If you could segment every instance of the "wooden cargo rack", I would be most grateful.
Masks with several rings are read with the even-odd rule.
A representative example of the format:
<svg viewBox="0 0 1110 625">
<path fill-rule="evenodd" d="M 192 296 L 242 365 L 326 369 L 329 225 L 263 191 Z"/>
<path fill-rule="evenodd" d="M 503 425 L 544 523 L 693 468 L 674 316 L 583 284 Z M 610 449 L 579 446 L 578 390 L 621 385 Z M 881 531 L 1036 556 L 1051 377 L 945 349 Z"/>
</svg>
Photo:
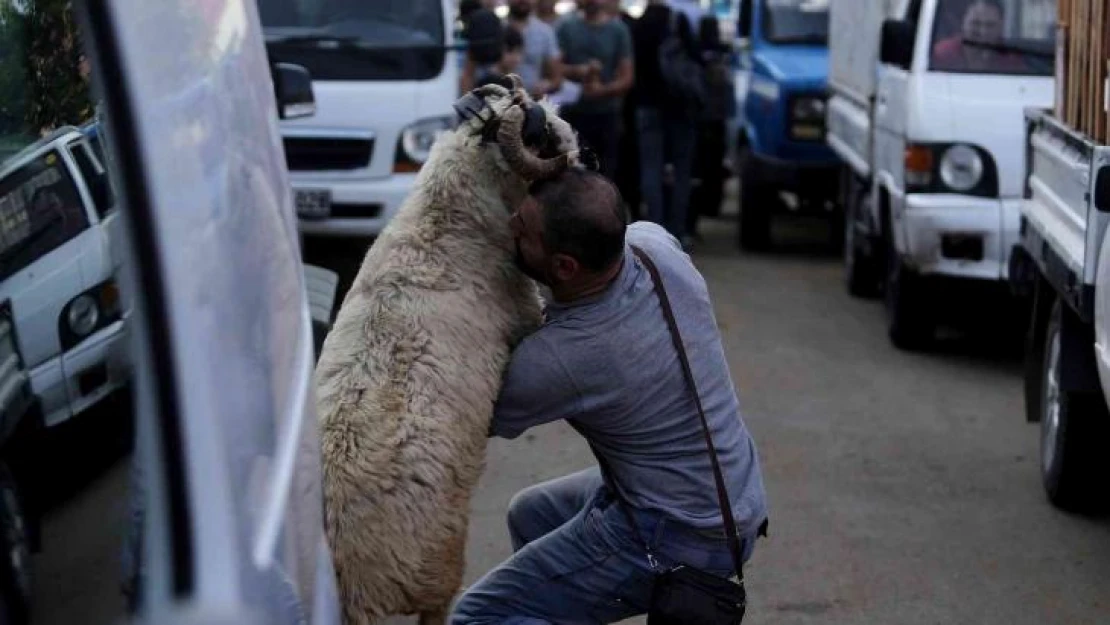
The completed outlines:
<svg viewBox="0 0 1110 625">
<path fill-rule="evenodd" d="M 1088 135 L 1099 143 L 1107 143 L 1110 138 L 1110 112 L 1108 108 L 1108 78 L 1110 74 L 1110 0 L 1058 0 L 1056 115 L 1068 125 Z"/>
</svg>

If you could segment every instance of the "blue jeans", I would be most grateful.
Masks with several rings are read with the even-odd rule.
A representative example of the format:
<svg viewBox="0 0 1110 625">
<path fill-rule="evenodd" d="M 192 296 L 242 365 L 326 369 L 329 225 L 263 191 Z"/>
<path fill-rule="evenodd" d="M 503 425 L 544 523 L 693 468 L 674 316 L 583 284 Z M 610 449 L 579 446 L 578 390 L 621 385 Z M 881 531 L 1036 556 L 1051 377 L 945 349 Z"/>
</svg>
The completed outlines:
<svg viewBox="0 0 1110 625">
<path fill-rule="evenodd" d="M 697 130 L 695 120 L 686 116 L 672 114 L 653 107 L 643 107 L 637 110 L 637 120 L 641 175 L 640 179 L 642 198 L 647 206 L 647 219 L 663 226 L 674 236 L 681 240 L 686 233 L 687 214 L 691 188 L 691 174 Z M 674 177 L 668 198 L 664 196 L 663 173 L 664 164 L 670 162 L 674 168 Z"/>
<path fill-rule="evenodd" d="M 647 612 L 653 574 L 639 536 L 649 538 L 661 569 L 681 562 L 727 577 L 732 575 L 732 562 L 724 538 L 712 538 L 667 521 L 658 514 L 634 510 L 639 533 L 634 535 L 620 509 L 604 485 L 597 467 L 528 488 L 515 496 L 509 506 L 508 524 L 515 554 L 480 579 L 457 601 L 450 621 L 451 625 L 497 623 L 520 625 L 612 623 Z M 754 536 L 744 538 L 744 557 L 747 561 L 754 546 Z"/>
</svg>

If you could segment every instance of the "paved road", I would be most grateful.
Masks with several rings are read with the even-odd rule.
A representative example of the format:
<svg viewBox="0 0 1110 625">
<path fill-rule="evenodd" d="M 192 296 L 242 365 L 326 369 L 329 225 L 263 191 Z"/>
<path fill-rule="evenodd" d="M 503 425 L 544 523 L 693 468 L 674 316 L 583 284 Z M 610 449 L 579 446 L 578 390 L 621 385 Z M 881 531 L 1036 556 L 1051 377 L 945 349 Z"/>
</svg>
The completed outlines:
<svg viewBox="0 0 1110 625">
<path fill-rule="evenodd" d="M 1110 520 L 1078 518 L 1058 513 L 1045 503 L 1038 480 L 1037 429 L 1023 422 L 1019 361 L 996 344 L 954 338 L 934 354 L 906 354 L 890 348 L 883 332 L 883 314 L 878 302 L 849 299 L 842 289 L 838 259 L 822 249 L 823 228 L 803 223 L 785 229 L 786 250 L 766 255 L 740 255 L 733 246 L 734 220 L 707 223 L 706 241 L 695 257 L 710 284 L 746 419 L 760 446 L 773 514 L 771 537 L 760 544 L 748 572 L 751 600 L 748 624 L 1069 624 L 1110 623 Z M 117 570 L 116 540 L 125 471 L 117 464 L 48 520 L 48 537 L 66 548 L 47 550 L 35 564 L 46 581 L 37 605 L 47 606 L 39 623 L 71 623 L 85 601 L 97 602 L 92 589 L 107 587 L 98 579 Z M 592 460 L 585 445 L 565 426 L 552 424 L 514 441 L 493 441 L 482 485 L 473 503 L 468 583 L 509 554 L 504 512 L 512 493 L 530 484 L 587 466 Z"/>
</svg>

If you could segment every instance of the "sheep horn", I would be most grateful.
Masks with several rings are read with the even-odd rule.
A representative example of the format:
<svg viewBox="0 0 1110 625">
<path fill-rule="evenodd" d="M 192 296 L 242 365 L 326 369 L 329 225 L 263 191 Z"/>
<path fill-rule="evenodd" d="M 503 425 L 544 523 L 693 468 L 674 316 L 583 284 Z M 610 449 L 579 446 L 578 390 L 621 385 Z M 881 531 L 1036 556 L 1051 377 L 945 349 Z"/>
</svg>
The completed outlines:
<svg viewBox="0 0 1110 625">
<path fill-rule="evenodd" d="M 513 86 L 511 91 L 516 92 L 523 92 L 524 88 L 523 82 L 520 76 L 514 73 L 511 73 L 507 75 Z"/>
<path fill-rule="evenodd" d="M 511 168 L 526 180 L 535 180 L 552 177 L 566 170 L 570 163 L 570 154 L 561 154 L 551 159 L 541 159 L 528 150 L 523 143 L 522 129 L 525 113 L 522 107 L 513 105 L 503 114 L 498 131 L 498 141 L 503 155 Z"/>
</svg>

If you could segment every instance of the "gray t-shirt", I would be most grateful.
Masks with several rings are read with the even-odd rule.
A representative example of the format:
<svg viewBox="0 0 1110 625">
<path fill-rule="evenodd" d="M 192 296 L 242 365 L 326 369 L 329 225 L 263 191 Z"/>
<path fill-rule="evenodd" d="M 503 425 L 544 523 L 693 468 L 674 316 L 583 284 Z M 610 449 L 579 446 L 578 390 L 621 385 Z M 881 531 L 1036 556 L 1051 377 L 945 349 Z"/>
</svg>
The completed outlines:
<svg viewBox="0 0 1110 625">
<path fill-rule="evenodd" d="M 629 246 L 637 245 L 651 257 L 662 275 L 689 357 L 718 454 L 740 533 L 754 532 L 766 515 L 765 495 L 756 447 L 744 424 L 704 279 L 673 237 L 657 224 L 638 222 L 628 227 L 625 253 L 620 274 L 606 291 L 592 298 L 567 305 L 548 303 L 544 326 L 521 342 L 514 352 L 495 409 L 492 434 L 513 439 L 528 428 L 561 419 L 571 420 L 609 464 L 622 497 L 637 508 L 663 512 L 670 518 L 697 528 L 714 529 L 722 527 L 712 469 L 700 422 L 650 276 Z"/>
<path fill-rule="evenodd" d="M 531 91 L 542 78 L 544 65 L 549 59 L 556 59 L 560 57 L 560 48 L 553 28 L 534 16 L 530 16 L 525 25 L 521 30 L 523 42 L 523 59 L 517 70 L 527 90 Z"/>
<path fill-rule="evenodd" d="M 622 60 L 631 58 L 632 52 L 631 34 L 621 19 L 609 19 L 599 24 L 591 24 L 579 15 L 571 15 L 559 24 L 556 32 L 564 63 L 576 65 L 585 63 L 595 58 L 602 64 L 601 79 L 603 83 L 611 82 L 615 77 L 618 66 Z M 583 99 L 573 105 L 574 110 L 581 113 L 614 113 L 620 111 L 622 99 L 620 95 L 605 98 Z"/>
</svg>

